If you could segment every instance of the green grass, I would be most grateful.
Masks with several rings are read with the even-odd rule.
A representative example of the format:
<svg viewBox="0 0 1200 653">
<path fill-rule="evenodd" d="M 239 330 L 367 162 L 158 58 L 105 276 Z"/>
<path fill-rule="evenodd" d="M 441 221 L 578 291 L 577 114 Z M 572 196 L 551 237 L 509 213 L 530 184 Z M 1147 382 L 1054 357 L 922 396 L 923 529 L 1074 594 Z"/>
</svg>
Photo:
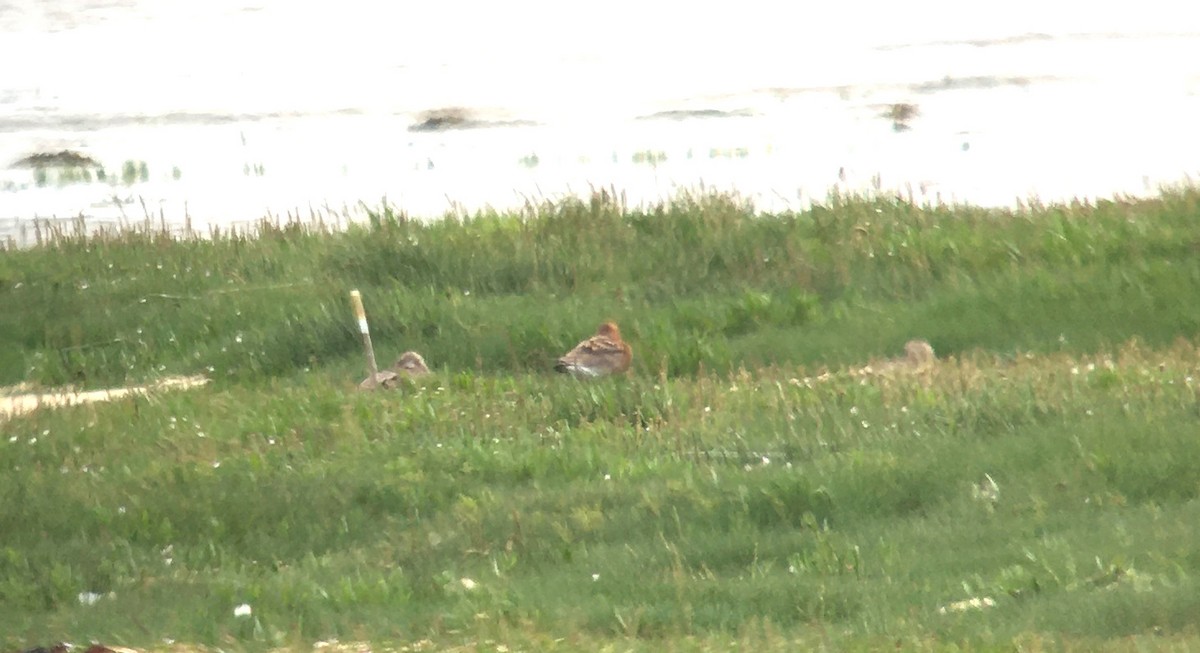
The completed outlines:
<svg viewBox="0 0 1200 653">
<path fill-rule="evenodd" d="M 229 233 L 183 243 L 146 233 L 91 239 L 65 235 L 44 246 L 0 255 L 0 357 L 2 381 L 103 386 L 200 371 L 215 379 L 207 388 L 29 414 L 0 424 L 0 645 L 5 651 L 64 639 L 161 648 L 164 640 L 225 649 L 305 648 L 331 638 L 419 649 L 514 650 L 1187 650 L 1200 647 L 1200 531 L 1200 307 L 1188 300 L 1200 285 L 1200 192 L 1184 188 L 1153 199 L 1004 212 L 839 198 L 805 213 L 758 217 L 731 197 L 690 197 L 647 211 L 625 210 L 609 196 L 423 225 L 387 207 L 347 233 L 315 233 L 296 225 L 265 225 L 257 239 Z M 547 371 L 553 358 L 610 317 L 618 320 L 637 357 L 630 377 L 581 384 Z M 362 289 L 380 358 L 417 348 L 436 370 L 433 376 L 393 393 L 358 393 L 361 353 L 346 294 Z M 855 371 L 869 360 L 896 354 L 912 336 L 930 339 L 942 359 L 928 370 Z M 984 596 L 994 607 L 959 612 L 946 606 Z M 993 500 L 978 488 L 990 476 L 1000 489 Z"/>
<path fill-rule="evenodd" d="M 1039 208 L 1015 214 L 968 208 L 918 209 L 904 203 L 837 199 L 806 213 L 756 218 L 747 207 L 726 197 L 691 197 L 648 211 L 625 211 L 608 196 L 528 208 L 523 216 L 490 215 L 420 224 L 386 206 L 365 225 L 331 237 L 294 224 L 264 224 L 261 238 L 219 233 L 207 240 L 176 242 L 141 233 L 91 240 L 66 236 L 50 247 L 6 253 L 0 261 L 0 299 L 22 309 L 0 313 L 0 382 L 101 385 L 142 378 L 157 372 L 190 373 L 213 367 L 215 378 L 240 381 L 275 376 L 353 356 L 359 346 L 354 326 L 346 317 L 348 289 L 362 289 L 375 335 L 384 347 L 421 349 L 435 365 L 481 372 L 537 371 L 604 318 L 615 318 L 638 347 L 637 365 L 642 374 L 690 374 L 769 363 L 838 364 L 895 352 L 909 337 L 924 336 L 944 355 L 981 347 L 1002 352 L 1090 351 L 1138 337 L 1155 346 L 1197 333 L 1200 305 L 1185 300 L 1200 282 L 1199 192 L 1185 189 L 1142 202 Z"/>
</svg>

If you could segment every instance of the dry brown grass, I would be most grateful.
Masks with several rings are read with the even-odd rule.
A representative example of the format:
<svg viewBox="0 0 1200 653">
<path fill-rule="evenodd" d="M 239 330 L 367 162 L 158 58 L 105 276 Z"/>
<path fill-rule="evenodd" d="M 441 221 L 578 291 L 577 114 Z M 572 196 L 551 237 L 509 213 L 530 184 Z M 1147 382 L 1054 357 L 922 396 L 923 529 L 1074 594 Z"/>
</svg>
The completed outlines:
<svg viewBox="0 0 1200 653">
<path fill-rule="evenodd" d="M 45 408 L 55 408 L 97 402 L 111 401 L 135 395 L 144 395 L 152 392 L 185 389 L 201 386 L 207 383 L 208 379 L 202 376 L 190 376 L 188 377 L 167 377 L 153 384 L 87 391 L 80 391 L 69 388 L 52 389 L 44 392 L 29 392 L 32 388 L 27 383 L 0 389 L 0 421 Z"/>
</svg>

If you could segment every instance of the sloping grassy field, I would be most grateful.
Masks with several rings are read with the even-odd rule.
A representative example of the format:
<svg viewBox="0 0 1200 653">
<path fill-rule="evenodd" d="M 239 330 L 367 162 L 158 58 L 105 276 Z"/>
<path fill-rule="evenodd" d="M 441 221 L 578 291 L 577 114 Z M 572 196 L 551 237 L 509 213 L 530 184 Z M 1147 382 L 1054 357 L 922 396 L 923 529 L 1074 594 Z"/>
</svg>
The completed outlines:
<svg viewBox="0 0 1200 653">
<path fill-rule="evenodd" d="M 0 643 L 7 650 L 64 640 L 153 648 L 302 649 L 334 639 L 402 650 L 1200 650 L 1200 302 L 1200 191 L 1182 188 L 1149 200 L 997 211 L 839 198 L 805 213 L 761 217 L 729 197 L 688 197 L 650 211 L 627 210 L 608 196 L 427 225 L 386 208 L 348 233 L 315 233 L 299 225 L 264 225 L 257 239 L 228 233 L 189 242 L 133 232 L 102 238 L 63 237 L 42 247 L 0 254 L 0 382 L 101 387 L 202 372 L 214 382 L 200 389 L 29 414 L 0 423 Z M 608 318 L 616 319 L 636 352 L 630 376 L 584 384 L 549 372 L 552 360 Z M 363 364 L 346 294 L 362 290 L 381 359 L 419 349 L 436 373 L 396 392 L 358 393 Z M 932 342 L 940 361 L 925 368 L 880 363 L 916 336 Z"/>
</svg>

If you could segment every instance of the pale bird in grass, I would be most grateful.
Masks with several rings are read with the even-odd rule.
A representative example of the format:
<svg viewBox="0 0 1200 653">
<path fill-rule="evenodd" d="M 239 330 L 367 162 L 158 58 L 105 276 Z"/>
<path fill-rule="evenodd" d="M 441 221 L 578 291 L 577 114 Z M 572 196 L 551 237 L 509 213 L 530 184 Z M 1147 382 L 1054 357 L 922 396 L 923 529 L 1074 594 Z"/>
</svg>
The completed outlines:
<svg viewBox="0 0 1200 653">
<path fill-rule="evenodd" d="M 581 342 L 569 352 L 557 360 L 555 367 L 556 371 L 570 374 L 578 378 L 589 378 L 623 373 L 629 369 L 632 359 L 632 351 L 629 345 L 622 340 L 618 327 L 615 322 L 607 321 L 600 325 L 595 335 Z"/>
<path fill-rule="evenodd" d="M 914 339 L 907 342 L 905 346 L 905 351 L 907 362 L 916 367 L 922 367 L 935 361 L 936 357 L 933 349 L 929 342 L 919 339 Z"/>
<path fill-rule="evenodd" d="M 395 362 L 392 367 L 393 371 L 402 376 L 407 376 L 412 377 L 427 374 L 430 372 L 423 357 L 418 353 L 414 351 L 406 351 Z"/>
<path fill-rule="evenodd" d="M 915 372 L 924 373 L 932 369 L 937 360 L 934 350 L 928 341 L 921 339 L 911 339 L 904 346 L 904 357 L 887 359 L 875 362 L 860 368 L 851 368 L 850 373 L 855 377 L 890 376 L 897 374 L 910 374 Z"/>
<path fill-rule="evenodd" d="M 414 351 L 407 351 L 398 358 L 389 370 L 382 370 L 377 373 L 374 378 L 368 378 L 359 384 L 361 389 L 373 389 L 379 387 L 387 389 L 397 388 L 402 379 L 422 376 L 430 372 L 422 356 Z"/>
</svg>

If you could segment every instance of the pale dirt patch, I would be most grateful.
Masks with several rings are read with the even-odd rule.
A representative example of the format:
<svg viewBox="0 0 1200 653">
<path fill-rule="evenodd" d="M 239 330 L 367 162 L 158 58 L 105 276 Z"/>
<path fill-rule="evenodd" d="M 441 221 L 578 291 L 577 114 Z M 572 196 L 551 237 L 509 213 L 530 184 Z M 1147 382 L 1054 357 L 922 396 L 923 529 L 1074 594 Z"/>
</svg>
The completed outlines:
<svg viewBox="0 0 1200 653">
<path fill-rule="evenodd" d="M 153 392 L 194 388 L 205 384 L 210 380 L 203 376 L 165 377 L 154 384 L 105 389 L 90 391 L 77 391 L 66 389 L 44 392 L 28 392 L 31 388 L 27 383 L 0 389 L 0 421 L 31 412 L 40 408 L 54 408 L 96 402 L 110 401 L 134 395 L 143 395 Z"/>
<path fill-rule="evenodd" d="M 24 653 L 31 653 L 40 650 L 46 653 L 69 653 L 73 651 L 80 653 L 223 653 L 221 648 L 170 641 L 165 641 L 164 645 L 147 648 L 135 648 L 97 644 L 92 644 L 89 648 L 82 645 L 61 643 L 26 649 Z M 316 641 L 312 646 L 312 653 L 419 653 L 439 651 L 448 652 L 462 652 L 479 650 L 478 645 L 459 646 L 448 648 L 440 648 L 428 639 L 405 645 L 389 646 L 378 646 L 365 642 Z M 293 653 L 307 650 L 307 646 L 290 646 L 292 647 L 272 649 L 271 653 Z M 504 644 L 497 644 L 493 650 L 503 653 L 509 649 Z"/>
</svg>

